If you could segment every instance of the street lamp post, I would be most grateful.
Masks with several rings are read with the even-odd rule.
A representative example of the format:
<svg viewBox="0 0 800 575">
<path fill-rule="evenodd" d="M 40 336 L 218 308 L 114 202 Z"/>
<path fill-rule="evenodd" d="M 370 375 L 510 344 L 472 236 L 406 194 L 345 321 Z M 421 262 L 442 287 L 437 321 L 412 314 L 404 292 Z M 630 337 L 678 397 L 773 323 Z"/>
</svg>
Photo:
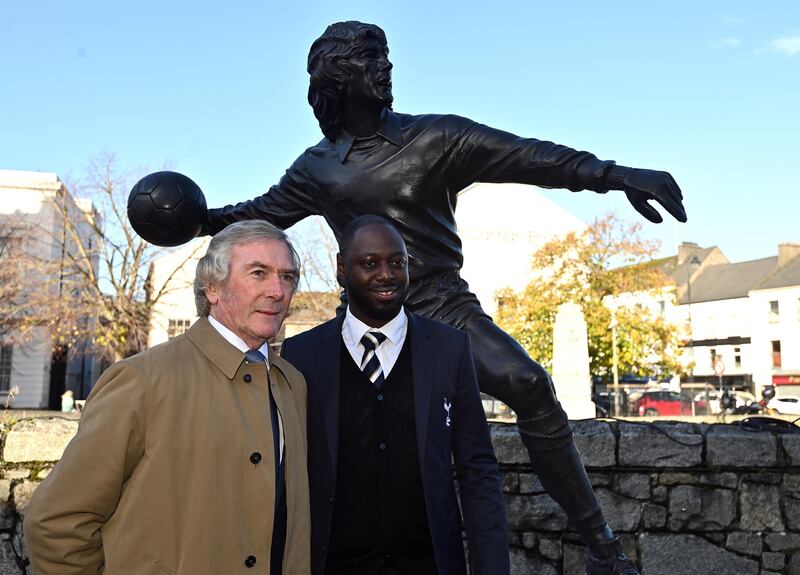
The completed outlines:
<svg viewBox="0 0 800 575">
<path fill-rule="evenodd" d="M 688 347 L 689 347 L 691 354 L 691 363 L 689 377 L 690 384 L 694 384 L 694 373 L 695 355 L 693 335 L 693 326 L 691 310 L 692 297 L 691 296 L 691 278 L 695 270 L 700 266 L 700 262 L 696 255 L 691 259 L 687 268 L 687 308 L 689 335 Z M 695 409 L 694 398 L 692 398 L 692 414 L 695 415 Z"/>
<path fill-rule="evenodd" d="M 618 370 L 619 358 L 617 336 L 617 326 L 618 328 L 617 313 L 619 303 L 613 295 L 606 295 L 603 299 L 603 303 L 610 313 L 609 329 L 612 337 L 612 384 L 614 401 L 609 406 L 613 416 L 618 417 L 621 413 L 621 401 Z"/>
<path fill-rule="evenodd" d="M 617 327 L 616 308 L 612 308 L 612 316 L 610 324 L 612 339 L 612 370 L 614 394 L 614 416 L 619 417 L 621 409 L 621 400 L 619 387 L 618 364 L 617 331 Z"/>
<path fill-rule="evenodd" d="M 687 268 L 687 306 L 689 330 L 689 338 L 688 347 L 690 348 L 692 356 L 692 360 L 694 360 L 693 324 L 691 310 L 692 299 L 691 292 L 691 278 L 695 269 L 700 266 L 700 262 L 697 256 L 693 256 Z M 693 368 L 691 368 L 690 375 L 691 381 L 693 381 Z"/>
</svg>

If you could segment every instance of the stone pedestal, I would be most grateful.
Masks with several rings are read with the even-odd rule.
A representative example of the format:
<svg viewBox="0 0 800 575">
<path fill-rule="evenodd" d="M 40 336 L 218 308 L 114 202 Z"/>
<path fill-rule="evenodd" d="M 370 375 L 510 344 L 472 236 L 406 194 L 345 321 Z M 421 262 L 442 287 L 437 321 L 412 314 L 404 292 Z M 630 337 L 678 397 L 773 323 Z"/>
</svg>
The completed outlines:
<svg viewBox="0 0 800 575">
<path fill-rule="evenodd" d="M 553 377 L 557 395 L 564 409 L 571 420 L 591 418 L 595 416 L 595 408 L 591 398 L 591 380 L 589 367 L 588 341 L 586 324 L 580 305 L 573 303 L 559 305 L 554 326 L 553 351 Z"/>
</svg>

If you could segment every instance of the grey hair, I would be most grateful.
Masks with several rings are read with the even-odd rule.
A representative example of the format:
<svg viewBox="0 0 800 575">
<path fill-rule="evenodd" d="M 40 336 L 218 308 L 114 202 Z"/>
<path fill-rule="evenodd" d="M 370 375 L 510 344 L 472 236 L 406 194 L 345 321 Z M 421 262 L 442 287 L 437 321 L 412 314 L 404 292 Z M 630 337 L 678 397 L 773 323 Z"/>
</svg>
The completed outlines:
<svg viewBox="0 0 800 575">
<path fill-rule="evenodd" d="M 218 233 L 211 239 L 206 254 L 198 261 L 193 286 L 197 314 L 200 318 L 208 316 L 210 311 L 210 303 L 206 296 L 206 290 L 213 285 L 223 285 L 228 281 L 230 270 L 230 256 L 232 248 L 236 245 L 257 241 L 281 241 L 288 247 L 291 254 L 293 266 L 296 272 L 292 288 L 293 293 L 297 289 L 299 281 L 300 259 L 294 247 L 285 232 L 268 222 L 261 220 L 248 220 L 231 224 Z"/>
</svg>

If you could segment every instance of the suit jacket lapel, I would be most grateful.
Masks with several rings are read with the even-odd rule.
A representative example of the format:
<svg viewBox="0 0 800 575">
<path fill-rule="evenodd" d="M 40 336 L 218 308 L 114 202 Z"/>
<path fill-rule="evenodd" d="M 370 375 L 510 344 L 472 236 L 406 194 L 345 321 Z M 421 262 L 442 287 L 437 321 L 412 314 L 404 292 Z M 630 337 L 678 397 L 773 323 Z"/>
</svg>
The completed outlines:
<svg viewBox="0 0 800 575">
<path fill-rule="evenodd" d="M 435 379 L 435 360 L 433 347 L 430 342 L 430 334 L 423 324 L 417 320 L 413 314 L 407 313 L 409 321 L 409 331 L 411 347 L 413 390 L 414 394 L 416 431 L 420 470 L 425 470 L 426 443 L 432 390 Z"/>
<path fill-rule="evenodd" d="M 339 415 L 340 395 L 340 358 L 342 342 L 341 332 L 344 314 L 340 316 L 330 322 L 320 335 L 319 348 L 315 350 L 317 359 L 317 376 L 319 395 L 323 408 L 325 432 L 327 438 L 334 481 L 336 476 L 338 452 Z"/>
</svg>

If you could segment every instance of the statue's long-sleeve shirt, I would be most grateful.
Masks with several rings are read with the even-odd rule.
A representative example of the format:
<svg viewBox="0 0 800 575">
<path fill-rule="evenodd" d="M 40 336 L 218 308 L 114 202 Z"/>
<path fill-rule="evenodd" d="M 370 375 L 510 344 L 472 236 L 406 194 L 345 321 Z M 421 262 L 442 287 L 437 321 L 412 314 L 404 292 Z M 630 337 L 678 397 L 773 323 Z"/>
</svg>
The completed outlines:
<svg viewBox="0 0 800 575">
<path fill-rule="evenodd" d="M 216 232 L 232 222 L 250 219 L 264 219 L 284 229 L 310 215 L 323 215 L 338 240 L 345 225 L 354 218 L 366 214 L 382 215 L 392 219 L 407 243 L 411 280 L 462 267 L 463 255 L 454 215 L 458 192 L 474 182 L 523 183 L 549 188 L 567 188 L 573 191 L 588 189 L 603 193 L 606 174 L 614 162 L 600 160 L 591 154 L 546 141 L 524 138 L 453 115 L 407 115 L 384 110 L 381 127 L 375 135 L 358 139 L 343 133 L 335 142 L 326 138 L 303 153 L 286 172 L 279 182 L 258 198 L 209 212 L 208 232 Z"/>
</svg>

